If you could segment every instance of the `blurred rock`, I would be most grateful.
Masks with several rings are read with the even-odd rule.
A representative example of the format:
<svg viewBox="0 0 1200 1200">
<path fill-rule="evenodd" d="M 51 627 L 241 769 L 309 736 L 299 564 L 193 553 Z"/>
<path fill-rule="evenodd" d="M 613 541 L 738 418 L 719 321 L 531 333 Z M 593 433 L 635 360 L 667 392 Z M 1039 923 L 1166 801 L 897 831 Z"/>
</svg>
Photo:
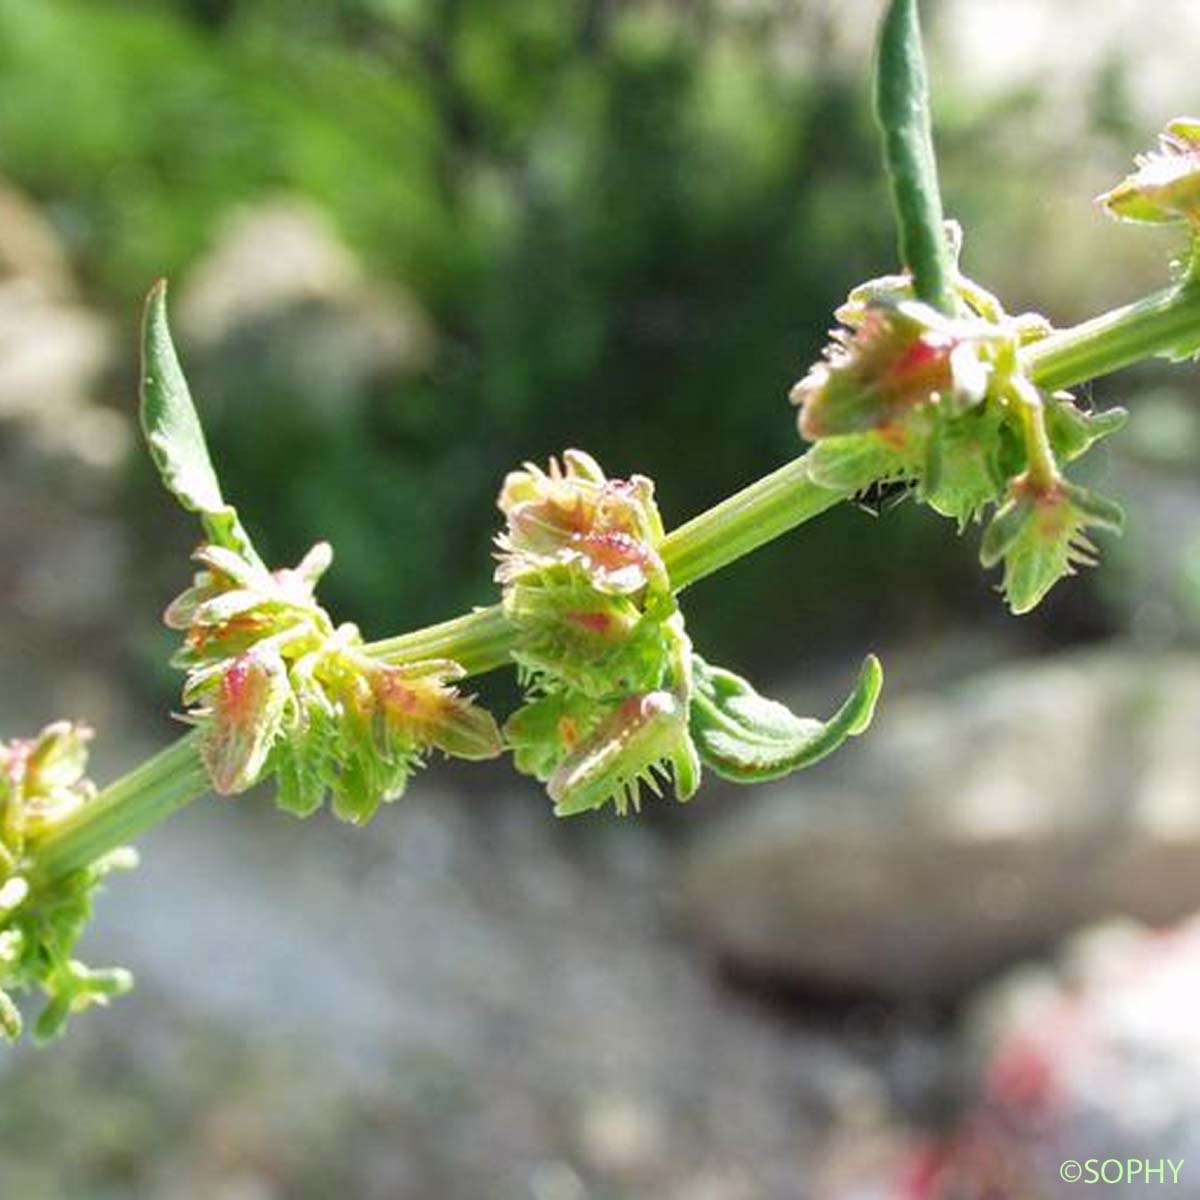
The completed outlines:
<svg viewBox="0 0 1200 1200">
<path fill-rule="evenodd" d="M 142 868 L 105 890 L 84 947 L 90 962 L 128 964 L 139 986 L 108 1011 L 83 1013 L 50 1055 L 26 1046 L 0 1058 L 0 1195 L 161 1200 L 265 1191 L 292 1200 L 408 1200 L 534 1197 L 538 1200 L 790 1200 L 809 1195 L 812 1156 L 830 1128 L 862 1131 L 885 1117 L 888 1063 L 909 1060 L 904 1028 L 864 1039 L 852 1013 L 814 1027 L 784 1020 L 726 990 L 672 931 L 663 904 L 671 844 L 644 823 L 586 822 L 564 831 L 533 786 L 518 796 L 494 788 L 457 796 L 424 779 L 364 835 L 323 818 L 303 823 L 265 809 L 252 798 L 198 803 L 145 839 Z"/>
<path fill-rule="evenodd" d="M 1200 998 L 1200 919 L 1194 919 L 1169 933 L 1150 933 L 1133 926 L 1111 926 L 1092 930 L 1072 944 L 1058 971 L 1024 969 L 982 995 L 966 1026 L 978 1060 L 975 1104 L 947 1137 L 915 1139 L 892 1148 L 889 1160 L 864 1166 L 857 1181 L 826 1190 L 838 1200 L 990 1200 L 994 1197 L 1036 1197 L 1040 1200 L 1066 1200 L 1088 1184 L 1108 1183 L 1123 1196 L 1161 1195 L 1164 1187 L 1194 1192 L 1195 1163 L 1200 1160 L 1200 1029 L 1194 1017 Z"/>
<path fill-rule="evenodd" d="M 14 189 L 0 182 L 0 279 L 10 281 L 15 279 L 35 282 L 46 297 L 66 299 L 74 297 L 75 289 L 68 257 L 56 232 L 33 205 Z"/>
<path fill-rule="evenodd" d="M 113 362 L 113 337 L 109 324 L 77 301 L 67 256 L 53 228 L 20 195 L 0 184 L 0 421 L 15 420 L 30 431 L 36 443 L 52 453 L 65 453 L 99 469 L 113 467 L 130 444 L 128 423 L 117 414 L 94 403 L 102 378 Z"/>
<path fill-rule="evenodd" d="M 368 279 L 365 268 L 318 208 L 304 201 L 284 197 L 241 209 L 229 218 L 209 253 L 191 268 L 178 299 L 179 328 L 200 354 L 200 370 L 214 383 L 215 396 L 229 391 L 220 381 L 226 378 L 247 393 L 259 384 L 272 392 L 287 391 L 293 399 L 335 412 L 382 378 L 417 370 L 426 363 L 433 345 L 430 324 L 413 296 L 396 285 L 383 286 Z"/>
<path fill-rule="evenodd" d="M 582 1151 L 587 1161 L 599 1171 L 626 1179 L 653 1174 L 667 1151 L 669 1140 L 662 1115 L 655 1107 L 633 1097 L 610 1095 L 597 1097 L 581 1115 L 579 1137 Z"/>
<path fill-rule="evenodd" d="M 1122 914 L 1159 924 L 1200 909 L 1200 749 L 1200 660 L 1189 656 L 1157 660 L 1117 649 L 1028 663 L 987 674 L 943 693 L 883 703 L 871 736 L 843 755 L 839 768 L 746 794 L 733 816 L 700 835 L 683 874 L 683 913 L 710 948 L 752 973 L 817 986 L 911 997 L 951 997 L 1026 956 L 1044 952 L 1066 934 L 1107 915 Z"/>
</svg>

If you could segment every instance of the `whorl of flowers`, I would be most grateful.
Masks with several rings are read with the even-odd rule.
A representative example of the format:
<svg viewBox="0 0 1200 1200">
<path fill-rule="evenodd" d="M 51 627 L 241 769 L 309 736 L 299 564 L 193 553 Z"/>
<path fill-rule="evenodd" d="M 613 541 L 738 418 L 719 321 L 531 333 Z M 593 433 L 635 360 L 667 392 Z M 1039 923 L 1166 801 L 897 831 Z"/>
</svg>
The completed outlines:
<svg viewBox="0 0 1200 1200">
<path fill-rule="evenodd" d="M 543 470 L 532 463 L 506 477 L 498 502 L 508 524 L 498 538 L 497 581 L 502 585 L 504 612 L 522 633 L 515 657 L 525 684 L 526 702 L 504 727 L 518 768 L 546 782 L 558 815 L 569 815 L 611 802 L 619 814 L 638 807 L 641 783 L 657 793 L 669 779 L 679 800 L 688 800 L 698 785 L 701 766 L 687 726 L 692 685 L 691 648 L 658 550 L 664 535 L 650 480 L 637 475 L 628 480 L 607 479 L 598 464 L 582 451 L 570 450 Z"/>
<path fill-rule="evenodd" d="M 94 801 L 96 790 L 86 774 L 88 746 L 93 733 L 87 726 L 60 721 L 45 727 L 37 736 L 0 742 L 0 1035 L 14 1041 L 23 1028 L 20 1013 L 9 992 L 40 989 L 48 999 L 35 1027 L 38 1038 L 50 1038 L 60 1031 L 70 1014 L 127 991 L 133 984 L 129 973 L 119 968 L 91 969 L 73 958 L 74 948 L 91 914 L 93 892 L 104 876 L 114 869 L 132 867 L 137 861 L 132 849 L 103 856 L 85 869 L 49 884 L 38 876 L 34 857 L 40 842 Z"/>
<path fill-rule="evenodd" d="M 184 632 L 184 643 L 172 662 L 188 671 L 183 693 L 187 720 L 201 727 L 200 751 L 215 790 L 227 794 L 241 792 L 268 774 L 275 777 L 279 806 L 302 816 L 315 811 L 331 793 L 334 814 L 356 824 L 370 819 L 380 803 L 398 798 L 425 751 L 433 749 L 471 760 L 499 754 L 500 734 L 491 716 L 451 686 L 464 672 L 447 659 L 393 667 L 369 658 L 355 625 L 335 626 L 314 597 L 315 585 L 332 560 L 329 545 L 319 542 L 296 568 L 270 572 L 251 558 L 225 546 L 205 545 L 193 555 L 201 567 L 193 584 L 168 607 L 164 619 L 170 627 Z"/>
<path fill-rule="evenodd" d="M 745 783 L 774 778 L 814 763 L 869 725 L 882 678 L 877 659 L 866 660 L 853 693 L 828 722 L 795 716 L 784 706 L 761 696 L 740 676 L 710 665 L 693 652 L 662 556 L 664 536 L 650 480 L 636 475 L 628 481 L 608 479 L 590 456 L 573 449 L 543 470 L 530 464 L 507 477 L 498 502 L 508 522 L 498 541 L 504 612 L 521 633 L 514 655 L 525 685 L 525 703 L 504 726 L 517 768 L 544 781 L 559 816 L 580 813 L 611 803 L 620 815 L 638 808 L 642 784 L 657 795 L 670 783 L 678 800 L 688 800 L 699 786 L 702 764 L 728 780 Z"/>
<path fill-rule="evenodd" d="M 1121 408 L 1094 415 L 1079 409 L 1070 393 L 1041 393 L 1021 370 L 1020 349 L 1050 332 L 1048 322 L 1033 313 L 1010 318 L 991 295 L 960 275 L 958 290 L 959 314 L 948 317 L 912 298 L 909 277 L 901 274 L 872 281 L 855 290 L 837 314 L 844 327 L 833 332 L 825 357 L 791 392 L 802 436 L 815 443 L 807 456 L 810 478 L 829 487 L 858 492 L 878 482 L 905 482 L 916 498 L 964 527 L 991 514 L 981 556 L 985 567 L 1004 562 L 1003 589 L 1014 613 L 1033 608 L 1058 579 L 1094 559 L 1083 530 L 1091 526 L 1119 532 L 1122 520 L 1119 507 L 1064 479 L 1060 468 L 1125 422 Z"/>
</svg>

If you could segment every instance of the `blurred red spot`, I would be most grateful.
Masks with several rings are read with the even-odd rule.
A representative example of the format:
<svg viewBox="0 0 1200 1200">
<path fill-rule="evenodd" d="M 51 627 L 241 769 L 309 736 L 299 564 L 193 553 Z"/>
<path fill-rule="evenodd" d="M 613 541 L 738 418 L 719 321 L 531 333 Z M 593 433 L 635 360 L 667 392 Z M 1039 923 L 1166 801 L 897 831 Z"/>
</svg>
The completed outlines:
<svg viewBox="0 0 1200 1200">
<path fill-rule="evenodd" d="M 608 614 L 596 612 L 569 612 L 565 614 L 567 620 L 594 633 L 603 634 L 608 632 L 612 625 L 612 618 Z"/>
</svg>

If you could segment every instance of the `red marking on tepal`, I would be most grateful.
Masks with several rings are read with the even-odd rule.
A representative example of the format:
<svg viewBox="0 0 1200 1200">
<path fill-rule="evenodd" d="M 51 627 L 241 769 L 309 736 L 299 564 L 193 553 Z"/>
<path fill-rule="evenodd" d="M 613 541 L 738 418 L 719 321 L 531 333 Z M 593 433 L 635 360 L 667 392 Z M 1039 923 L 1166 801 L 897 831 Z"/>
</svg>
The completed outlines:
<svg viewBox="0 0 1200 1200">
<path fill-rule="evenodd" d="M 894 370 L 902 375 L 922 370 L 944 356 L 948 347 L 935 344 L 929 339 L 922 337 L 911 344 L 895 363 Z"/>
<path fill-rule="evenodd" d="M 252 649 L 236 658 L 225 672 L 221 682 L 221 706 L 228 715 L 235 720 L 253 715 L 257 711 L 267 679 L 268 672 Z"/>
<path fill-rule="evenodd" d="M 885 385 L 889 391 L 905 392 L 910 389 L 935 390 L 937 386 L 949 382 L 949 353 L 953 346 L 951 339 L 926 335 L 917 339 L 897 358 L 888 370 Z"/>
<path fill-rule="evenodd" d="M 376 691 L 385 706 L 406 715 L 412 715 L 421 707 L 420 698 L 415 690 L 404 683 L 391 671 L 385 669 L 379 673 L 375 680 Z"/>
<path fill-rule="evenodd" d="M 594 612 L 579 611 L 565 613 L 565 619 L 591 632 L 599 634 L 605 634 L 609 632 L 613 623 L 611 615 L 603 612 Z"/>
<path fill-rule="evenodd" d="M 643 543 L 626 533 L 618 531 L 589 534 L 583 539 L 588 555 L 597 565 L 610 570 L 622 566 L 646 563 L 649 556 L 647 548 Z"/>
</svg>

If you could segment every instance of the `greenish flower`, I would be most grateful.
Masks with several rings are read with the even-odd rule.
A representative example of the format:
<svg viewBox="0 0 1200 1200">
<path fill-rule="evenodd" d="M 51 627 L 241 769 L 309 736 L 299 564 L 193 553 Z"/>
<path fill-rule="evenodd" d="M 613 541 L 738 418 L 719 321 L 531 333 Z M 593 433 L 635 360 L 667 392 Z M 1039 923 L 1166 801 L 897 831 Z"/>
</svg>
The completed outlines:
<svg viewBox="0 0 1200 1200">
<path fill-rule="evenodd" d="M 666 572 L 656 550 L 664 535 L 650 479 L 637 475 L 628 480 L 607 480 L 597 463 L 583 451 L 566 450 L 562 465 L 552 458 L 546 471 L 531 463 L 506 477 L 498 503 L 507 520 L 506 530 L 496 539 L 501 552 L 496 578 L 503 585 L 518 582 L 553 567 L 578 568 L 599 593 L 628 596 L 648 588 L 667 590 Z"/>
<path fill-rule="evenodd" d="M 498 501 L 507 526 L 496 540 L 500 550 L 496 579 L 502 585 L 504 613 L 523 633 L 514 658 L 541 690 L 569 688 L 598 699 L 661 687 L 670 667 L 671 639 L 664 632 L 665 624 L 677 611 L 659 549 L 664 533 L 651 481 L 638 475 L 629 480 L 609 479 L 589 455 L 570 449 L 544 471 L 531 463 L 507 476 Z"/>
<path fill-rule="evenodd" d="M 590 456 L 571 449 L 544 471 L 531 464 L 507 477 L 498 502 L 508 524 L 497 540 L 501 553 L 496 578 L 502 584 L 504 612 L 522 633 L 514 655 L 525 684 L 526 702 L 507 722 L 504 732 L 518 768 L 546 782 L 559 816 L 587 811 L 611 801 L 619 814 L 637 809 L 641 783 L 656 791 L 664 778 L 673 778 L 676 797 L 685 801 L 695 789 L 699 769 L 686 722 L 691 691 L 690 645 L 658 550 L 664 535 L 651 481 L 638 475 L 629 480 L 608 479 Z"/>
<path fill-rule="evenodd" d="M 287 667 L 277 648 L 267 643 L 253 647 L 208 669 L 194 673 L 185 691 L 185 699 L 192 705 L 187 718 L 202 727 L 201 754 L 214 789 L 221 794 L 237 794 L 257 782 L 294 699 Z"/>
<path fill-rule="evenodd" d="M 192 586 L 167 609 L 166 623 L 185 632 L 184 645 L 173 661 L 189 671 L 183 693 L 187 719 L 201 728 L 200 751 L 215 790 L 226 795 L 242 792 L 267 775 L 275 776 L 279 806 L 301 817 L 318 809 L 329 794 L 335 816 L 357 824 L 369 820 L 381 803 L 397 799 L 424 754 L 433 749 L 461 758 L 491 758 L 501 751 L 500 733 L 492 717 L 459 694 L 452 684 L 464 674 L 458 664 L 442 659 L 396 667 L 377 663 L 363 652 L 361 635 L 353 625 L 335 626 L 315 598 L 315 585 L 332 560 L 328 544 L 320 543 L 294 568 L 272 572 L 228 547 L 207 545 L 195 554 L 203 568 Z"/>
<path fill-rule="evenodd" d="M 1121 220 L 1148 223 L 1186 222 L 1200 230 L 1200 120 L 1193 118 L 1177 118 L 1168 124 L 1155 151 L 1136 157 L 1137 170 L 1096 199 L 1109 214 Z"/>
<path fill-rule="evenodd" d="M 996 344 L 1003 339 L 997 328 L 976 317 L 948 318 L 905 294 L 910 285 L 904 276 L 878 279 L 855 290 L 838 314 L 847 327 L 834 332 L 824 358 L 792 389 L 791 402 L 799 409 L 798 422 L 801 435 L 815 444 L 808 454 L 809 472 L 815 483 L 841 490 L 858 491 L 879 482 L 922 483 L 934 454 L 945 458 L 945 438 L 938 435 L 955 419 L 975 411 L 986 398 L 993 373 Z"/>
<path fill-rule="evenodd" d="M 1090 527 L 1120 534 L 1125 516 L 1117 504 L 1062 479 L 1043 487 L 1034 484 L 1027 473 L 1012 481 L 1007 501 L 994 515 L 984 535 L 979 558 L 987 569 L 1004 561 L 1003 590 L 1014 615 L 1032 610 L 1059 579 L 1075 573 L 1075 567 L 1095 565 L 1095 548 L 1085 534 Z"/>
<path fill-rule="evenodd" d="M 688 729 L 688 701 L 674 693 L 663 690 L 629 696 L 620 701 L 608 717 L 577 748 L 562 759 L 546 783 L 556 816 L 570 816 L 612 803 L 618 815 L 639 810 L 642 785 L 657 795 L 670 783 L 679 802 L 688 801 L 700 785 L 701 763 Z"/>
<path fill-rule="evenodd" d="M 922 302 L 879 297 L 862 306 L 860 317 L 844 309 L 855 323 L 851 328 L 835 330 L 824 357 L 792 390 L 791 401 L 799 410 L 799 432 L 808 440 L 876 431 L 902 441 L 909 416 L 925 405 L 944 405 L 959 411 L 978 403 L 986 395 L 990 368 L 979 352 L 991 332 L 979 322 L 946 318 Z"/>
<path fill-rule="evenodd" d="M 9 992 L 39 989 L 48 999 L 35 1030 L 41 1040 L 56 1035 L 70 1015 L 128 990 L 133 984 L 128 972 L 115 968 L 92 970 L 71 957 L 90 917 L 93 894 L 107 872 L 137 864 L 133 851 L 117 851 L 64 878 L 48 882 L 36 876 L 36 852 L 41 841 L 92 803 L 97 791 L 86 775 L 90 728 L 61 720 L 44 728 L 36 737 L 0 742 L 0 1036 L 13 1040 L 21 1034 L 23 1019 Z"/>
<path fill-rule="evenodd" d="M 34 738 L 14 739 L 0 745 L 0 811 L 2 818 L 0 840 L 10 854 L 21 854 L 27 841 L 36 839 L 70 816 L 94 797 L 96 788 L 86 776 L 88 748 L 94 733 L 87 725 L 62 721 L 47 726 Z"/>
</svg>

